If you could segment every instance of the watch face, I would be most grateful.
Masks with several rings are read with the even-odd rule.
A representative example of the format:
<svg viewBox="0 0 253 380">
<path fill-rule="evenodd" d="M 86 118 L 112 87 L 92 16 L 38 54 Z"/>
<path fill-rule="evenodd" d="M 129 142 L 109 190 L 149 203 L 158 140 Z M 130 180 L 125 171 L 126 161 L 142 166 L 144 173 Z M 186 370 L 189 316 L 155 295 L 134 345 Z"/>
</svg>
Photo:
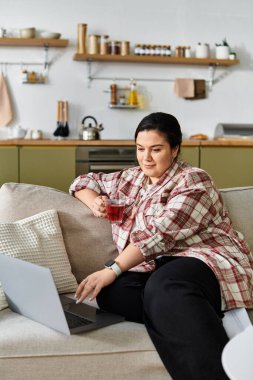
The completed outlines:
<svg viewBox="0 0 253 380">
<path fill-rule="evenodd" d="M 112 259 L 111 259 L 109 260 L 105 263 L 105 265 L 106 267 L 110 267 L 116 262 Z"/>
</svg>

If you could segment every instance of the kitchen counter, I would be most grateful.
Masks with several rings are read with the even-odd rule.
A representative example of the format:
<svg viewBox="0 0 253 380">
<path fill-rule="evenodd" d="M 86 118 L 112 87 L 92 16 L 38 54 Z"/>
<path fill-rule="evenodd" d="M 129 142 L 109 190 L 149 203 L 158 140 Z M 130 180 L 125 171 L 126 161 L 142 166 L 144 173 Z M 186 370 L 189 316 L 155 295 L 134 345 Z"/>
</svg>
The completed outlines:
<svg viewBox="0 0 253 380">
<path fill-rule="evenodd" d="M 76 139 L 62 139 L 64 140 L 50 139 L 32 140 L 26 139 L 8 139 L 4 140 L 0 140 L 0 146 L 135 146 L 134 140 L 93 140 L 87 141 Z M 195 140 L 183 140 L 182 146 L 188 147 L 189 146 L 214 146 L 216 147 L 221 146 L 225 147 L 226 146 L 243 146 L 241 147 L 248 146 L 253 147 L 253 138 L 235 138 L 229 139 L 222 138 L 215 140 L 205 140 L 201 141 Z"/>
<path fill-rule="evenodd" d="M 0 140 L 0 146 L 58 146 L 135 146 L 134 140 L 93 140 L 87 141 L 76 139 L 65 139 L 61 140 L 53 139 L 42 139 L 38 140 L 20 139 L 9 139 L 5 140 Z M 183 142 L 183 146 L 198 146 L 200 142 L 191 140 L 186 140 Z"/>
</svg>

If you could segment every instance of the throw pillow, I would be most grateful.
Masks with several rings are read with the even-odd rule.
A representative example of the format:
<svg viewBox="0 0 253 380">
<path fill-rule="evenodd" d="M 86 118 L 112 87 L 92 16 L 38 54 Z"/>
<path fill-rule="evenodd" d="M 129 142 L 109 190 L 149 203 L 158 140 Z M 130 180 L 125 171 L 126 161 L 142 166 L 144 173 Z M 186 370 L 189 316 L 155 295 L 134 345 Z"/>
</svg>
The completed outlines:
<svg viewBox="0 0 253 380">
<path fill-rule="evenodd" d="M 31 262 L 35 264 L 47 267 L 51 270 L 55 283 L 59 293 L 75 292 L 77 285 L 76 279 L 71 271 L 71 267 L 68 259 L 56 210 L 49 210 L 12 223 L 0 223 L 0 252 L 7 255 Z M 2 287 L 0 285 L 0 310 L 8 306 L 4 294 Z"/>
</svg>

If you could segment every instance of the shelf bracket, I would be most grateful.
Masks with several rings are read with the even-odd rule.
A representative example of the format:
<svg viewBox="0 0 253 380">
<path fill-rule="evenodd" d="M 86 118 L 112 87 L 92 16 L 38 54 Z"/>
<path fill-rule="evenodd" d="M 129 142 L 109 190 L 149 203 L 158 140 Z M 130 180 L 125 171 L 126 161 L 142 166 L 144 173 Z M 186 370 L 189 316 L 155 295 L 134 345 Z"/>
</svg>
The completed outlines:
<svg viewBox="0 0 253 380">
<path fill-rule="evenodd" d="M 89 60 L 87 62 L 87 87 L 89 88 L 91 87 L 91 83 L 92 79 L 93 79 L 91 73 L 92 75 L 92 62 L 93 61 Z"/>
<path fill-rule="evenodd" d="M 49 65 L 48 56 L 49 46 L 50 45 L 46 44 L 44 46 L 44 69 L 45 73 L 47 72 Z"/>
<path fill-rule="evenodd" d="M 216 64 L 209 64 L 209 78 L 207 82 L 208 83 L 208 87 L 209 91 L 211 91 L 213 87 L 215 74 L 217 66 Z"/>
</svg>

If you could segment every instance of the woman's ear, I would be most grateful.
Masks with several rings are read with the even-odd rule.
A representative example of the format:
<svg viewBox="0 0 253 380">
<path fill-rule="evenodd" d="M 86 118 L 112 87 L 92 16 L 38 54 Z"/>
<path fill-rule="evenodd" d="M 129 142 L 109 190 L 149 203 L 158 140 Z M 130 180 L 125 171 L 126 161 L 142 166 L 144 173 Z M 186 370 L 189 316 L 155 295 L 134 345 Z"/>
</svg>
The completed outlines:
<svg viewBox="0 0 253 380">
<path fill-rule="evenodd" d="M 177 146 L 173 148 L 172 151 L 172 157 L 175 158 L 177 157 L 179 150 L 179 146 Z"/>
</svg>

